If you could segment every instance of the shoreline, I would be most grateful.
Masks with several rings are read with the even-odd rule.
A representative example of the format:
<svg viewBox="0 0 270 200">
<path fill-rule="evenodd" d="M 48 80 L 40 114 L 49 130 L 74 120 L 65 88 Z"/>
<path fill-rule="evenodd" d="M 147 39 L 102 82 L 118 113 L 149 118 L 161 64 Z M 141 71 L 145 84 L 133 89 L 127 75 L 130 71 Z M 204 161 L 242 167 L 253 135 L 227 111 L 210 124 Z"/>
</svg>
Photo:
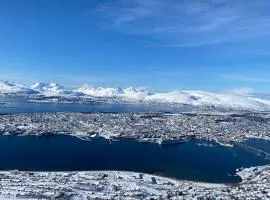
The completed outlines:
<svg viewBox="0 0 270 200">
<path fill-rule="evenodd" d="M 242 183 L 232 184 L 219 184 L 213 183 L 178 180 L 163 177 L 155 175 L 125 171 L 84 171 L 52 172 L 40 172 L 26 171 L 24 172 L 15 170 L 9 171 L 0 171 L 0 198 L 13 199 L 33 199 L 37 198 L 46 199 L 50 199 L 60 197 L 67 199 L 73 198 L 80 199 L 94 198 L 105 199 L 120 199 L 124 198 L 133 199 L 146 199 L 157 198 L 168 199 L 166 198 L 175 199 L 182 198 L 186 199 L 213 198 L 217 199 L 246 198 L 253 199 L 270 198 L 270 164 L 265 166 L 251 167 L 236 172 L 242 179 Z"/>
</svg>

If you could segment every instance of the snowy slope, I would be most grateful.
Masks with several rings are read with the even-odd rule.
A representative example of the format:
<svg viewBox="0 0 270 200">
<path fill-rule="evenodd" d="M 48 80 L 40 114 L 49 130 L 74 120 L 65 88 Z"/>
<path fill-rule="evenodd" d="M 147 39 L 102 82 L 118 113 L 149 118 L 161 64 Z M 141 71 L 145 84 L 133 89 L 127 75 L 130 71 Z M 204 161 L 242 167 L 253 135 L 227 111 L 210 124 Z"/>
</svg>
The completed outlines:
<svg viewBox="0 0 270 200">
<path fill-rule="evenodd" d="M 62 86 L 56 83 L 35 83 L 35 84 L 31 86 L 31 90 L 32 89 L 36 91 L 40 93 L 38 94 L 48 97 L 60 96 L 63 97 L 80 97 L 85 95 L 82 93 L 67 89 L 66 89 Z"/>
<path fill-rule="evenodd" d="M 142 88 L 135 88 L 131 87 L 125 88 L 124 89 L 119 87 L 117 88 L 109 88 L 99 87 L 95 87 L 88 85 L 84 85 L 80 88 L 76 90 L 87 95 L 90 95 L 96 97 L 115 97 L 122 98 L 130 100 L 134 100 L 139 101 L 137 100 L 142 100 L 150 94 L 148 91 Z"/>
<path fill-rule="evenodd" d="M 172 91 L 174 92 L 161 93 L 157 93 L 153 95 L 147 96 L 144 101 L 160 103 L 178 104 L 182 104 L 194 106 L 210 106 L 227 108 L 236 109 L 242 109 L 265 110 L 270 110 L 270 101 L 250 96 L 242 95 L 227 93 L 212 93 L 200 91 Z"/>
<path fill-rule="evenodd" d="M 125 88 L 123 91 L 122 97 L 124 98 L 131 99 L 139 101 L 141 101 L 151 94 L 150 92 L 143 88 L 138 88 L 128 87 L 130 88 Z"/>
<path fill-rule="evenodd" d="M 23 95 L 34 94 L 35 92 L 35 91 L 25 86 L 18 84 L 11 83 L 7 81 L 0 81 L 0 94 L 5 95 Z"/>
<path fill-rule="evenodd" d="M 155 93 L 151 93 L 144 89 L 130 87 L 125 89 L 119 88 L 110 88 L 96 87 L 85 85 L 77 90 L 85 94 L 97 97 L 116 97 L 123 100 L 139 101 L 143 102 L 152 103 L 175 104 L 179 105 L 202 106 L 212 107 L 216 107 L 228 109 L 237 109 L 260 110 L 270 110 L 270 100 L 263 99 L 258 97 L 252 96 L 247 92 L 233 92 L 213 93 L 201 91 L 178 91 Z"/>
<path fill-rule="evenodd" d="M 97 87 L 93 87 L 91 86 L 86 84 L 76 90 L 79 92 L 81 92 L 87 95 L 98 97 L 113 97 L 122 94 L 123 90 L 120 88 L 109 88 Z"/>
</svg>

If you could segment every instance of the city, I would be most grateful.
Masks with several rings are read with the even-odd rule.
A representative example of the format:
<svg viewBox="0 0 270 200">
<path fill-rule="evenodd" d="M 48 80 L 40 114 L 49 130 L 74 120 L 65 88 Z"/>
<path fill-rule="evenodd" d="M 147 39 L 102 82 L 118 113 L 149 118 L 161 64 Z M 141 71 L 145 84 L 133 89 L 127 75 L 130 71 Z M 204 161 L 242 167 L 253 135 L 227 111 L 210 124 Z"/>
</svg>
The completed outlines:
<svg viewBox="0 0 270 200">
<path fill-rule="evenodd" d="M 197 114 L 191 113 L 175 114 L 153 113 L 115 113 L 95 112 L 89 113 L 67 112 L 59 112 L 57 113 L 12 114 L 8 115 L 0 115 L 0 134 L 7 134 L 32 135 L 44 135 L 63 134 L 75 136 L 83 139 L 90 140 L 95 137 L 100 136 L 109 139 L 132 138 L 144 142 L 156 142 L 161 144 L 182 142 L 194 138 L 210 141 L 214 141 L 222 145 L 229 146 L 236 142 L 241 142 L 249 138 L 256 138 L 270 140 L 270 115 L 266 113 L 227 114 Z"/>
</svg>

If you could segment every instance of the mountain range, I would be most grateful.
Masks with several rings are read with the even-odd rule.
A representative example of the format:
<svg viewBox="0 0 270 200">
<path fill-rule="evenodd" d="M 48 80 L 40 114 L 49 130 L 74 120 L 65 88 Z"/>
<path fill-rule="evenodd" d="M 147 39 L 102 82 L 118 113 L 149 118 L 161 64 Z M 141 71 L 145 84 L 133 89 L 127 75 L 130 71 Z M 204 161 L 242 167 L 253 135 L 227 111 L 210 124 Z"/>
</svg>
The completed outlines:
<svg viewBox="0 0 270 200">
<path fill-rule="evenodd" d="M 90 99 L 101 98 L 111 100 L 126 101 L 148 103 L 154 103 L 176 105 L 202 106 L 235 109 L 251 110 L 270 111 L 270 101 L 268 98 L 264 98 L 248 94 L 239 94 L 232 92 L 217 93 L 201 91 L 182 91 L 160 92 L 155 92 L 157 93 L 150 92 L 144 88 L 136 88 L 132 87 L 124 88 L 113 88 L 95 87 L 88 85 L 84 85 L 78 88 L 70 89 L 55 83 L 36 83 L 30 87 L 15 83 L 11 83 L 7 81 L 0 81 L 0 96 L 22 96 L 27 97 L 30 99 L 34 97 L 59 98 L 71 99 L 74 98 Z"/>
</svg>

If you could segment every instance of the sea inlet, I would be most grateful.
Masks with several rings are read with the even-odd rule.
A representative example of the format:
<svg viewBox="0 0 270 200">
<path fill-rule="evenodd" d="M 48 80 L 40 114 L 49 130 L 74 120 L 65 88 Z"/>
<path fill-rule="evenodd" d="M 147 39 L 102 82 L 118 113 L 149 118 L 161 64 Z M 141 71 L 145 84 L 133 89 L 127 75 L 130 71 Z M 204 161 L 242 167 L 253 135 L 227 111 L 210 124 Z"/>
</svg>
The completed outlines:
<svg viewBox="0 0 270 200">
<path fill-rule="evenodd" d="M 62 135 L 44 136 L 16 136 L 0 136 L 0 170 L 42 171 L 77 171 L 100 170 L 108 170 L 131 171 L 153 174 L 178 179 L 218 183 L 236 183 L 242 181 L 239 177 L 234 175 L 237 168 L 269 164 L 269 160 L 251 153 L 239 147 L 224 147 L 212 142 L 207 142 L 195 139 L 181 144 L 166 145 L 162 145 L 151 143 L 143 143 L 130 139 L 123 139 L 119 141 L 111 141 L 101 138 L 97 138 L 90 141 L 86 141 L 75 137 Z M 265 141 L 255 140 L 248 140 L 248 144 L 263 146 L 265 151 L 270 151 L 270 143 Z"/>
</svg>

